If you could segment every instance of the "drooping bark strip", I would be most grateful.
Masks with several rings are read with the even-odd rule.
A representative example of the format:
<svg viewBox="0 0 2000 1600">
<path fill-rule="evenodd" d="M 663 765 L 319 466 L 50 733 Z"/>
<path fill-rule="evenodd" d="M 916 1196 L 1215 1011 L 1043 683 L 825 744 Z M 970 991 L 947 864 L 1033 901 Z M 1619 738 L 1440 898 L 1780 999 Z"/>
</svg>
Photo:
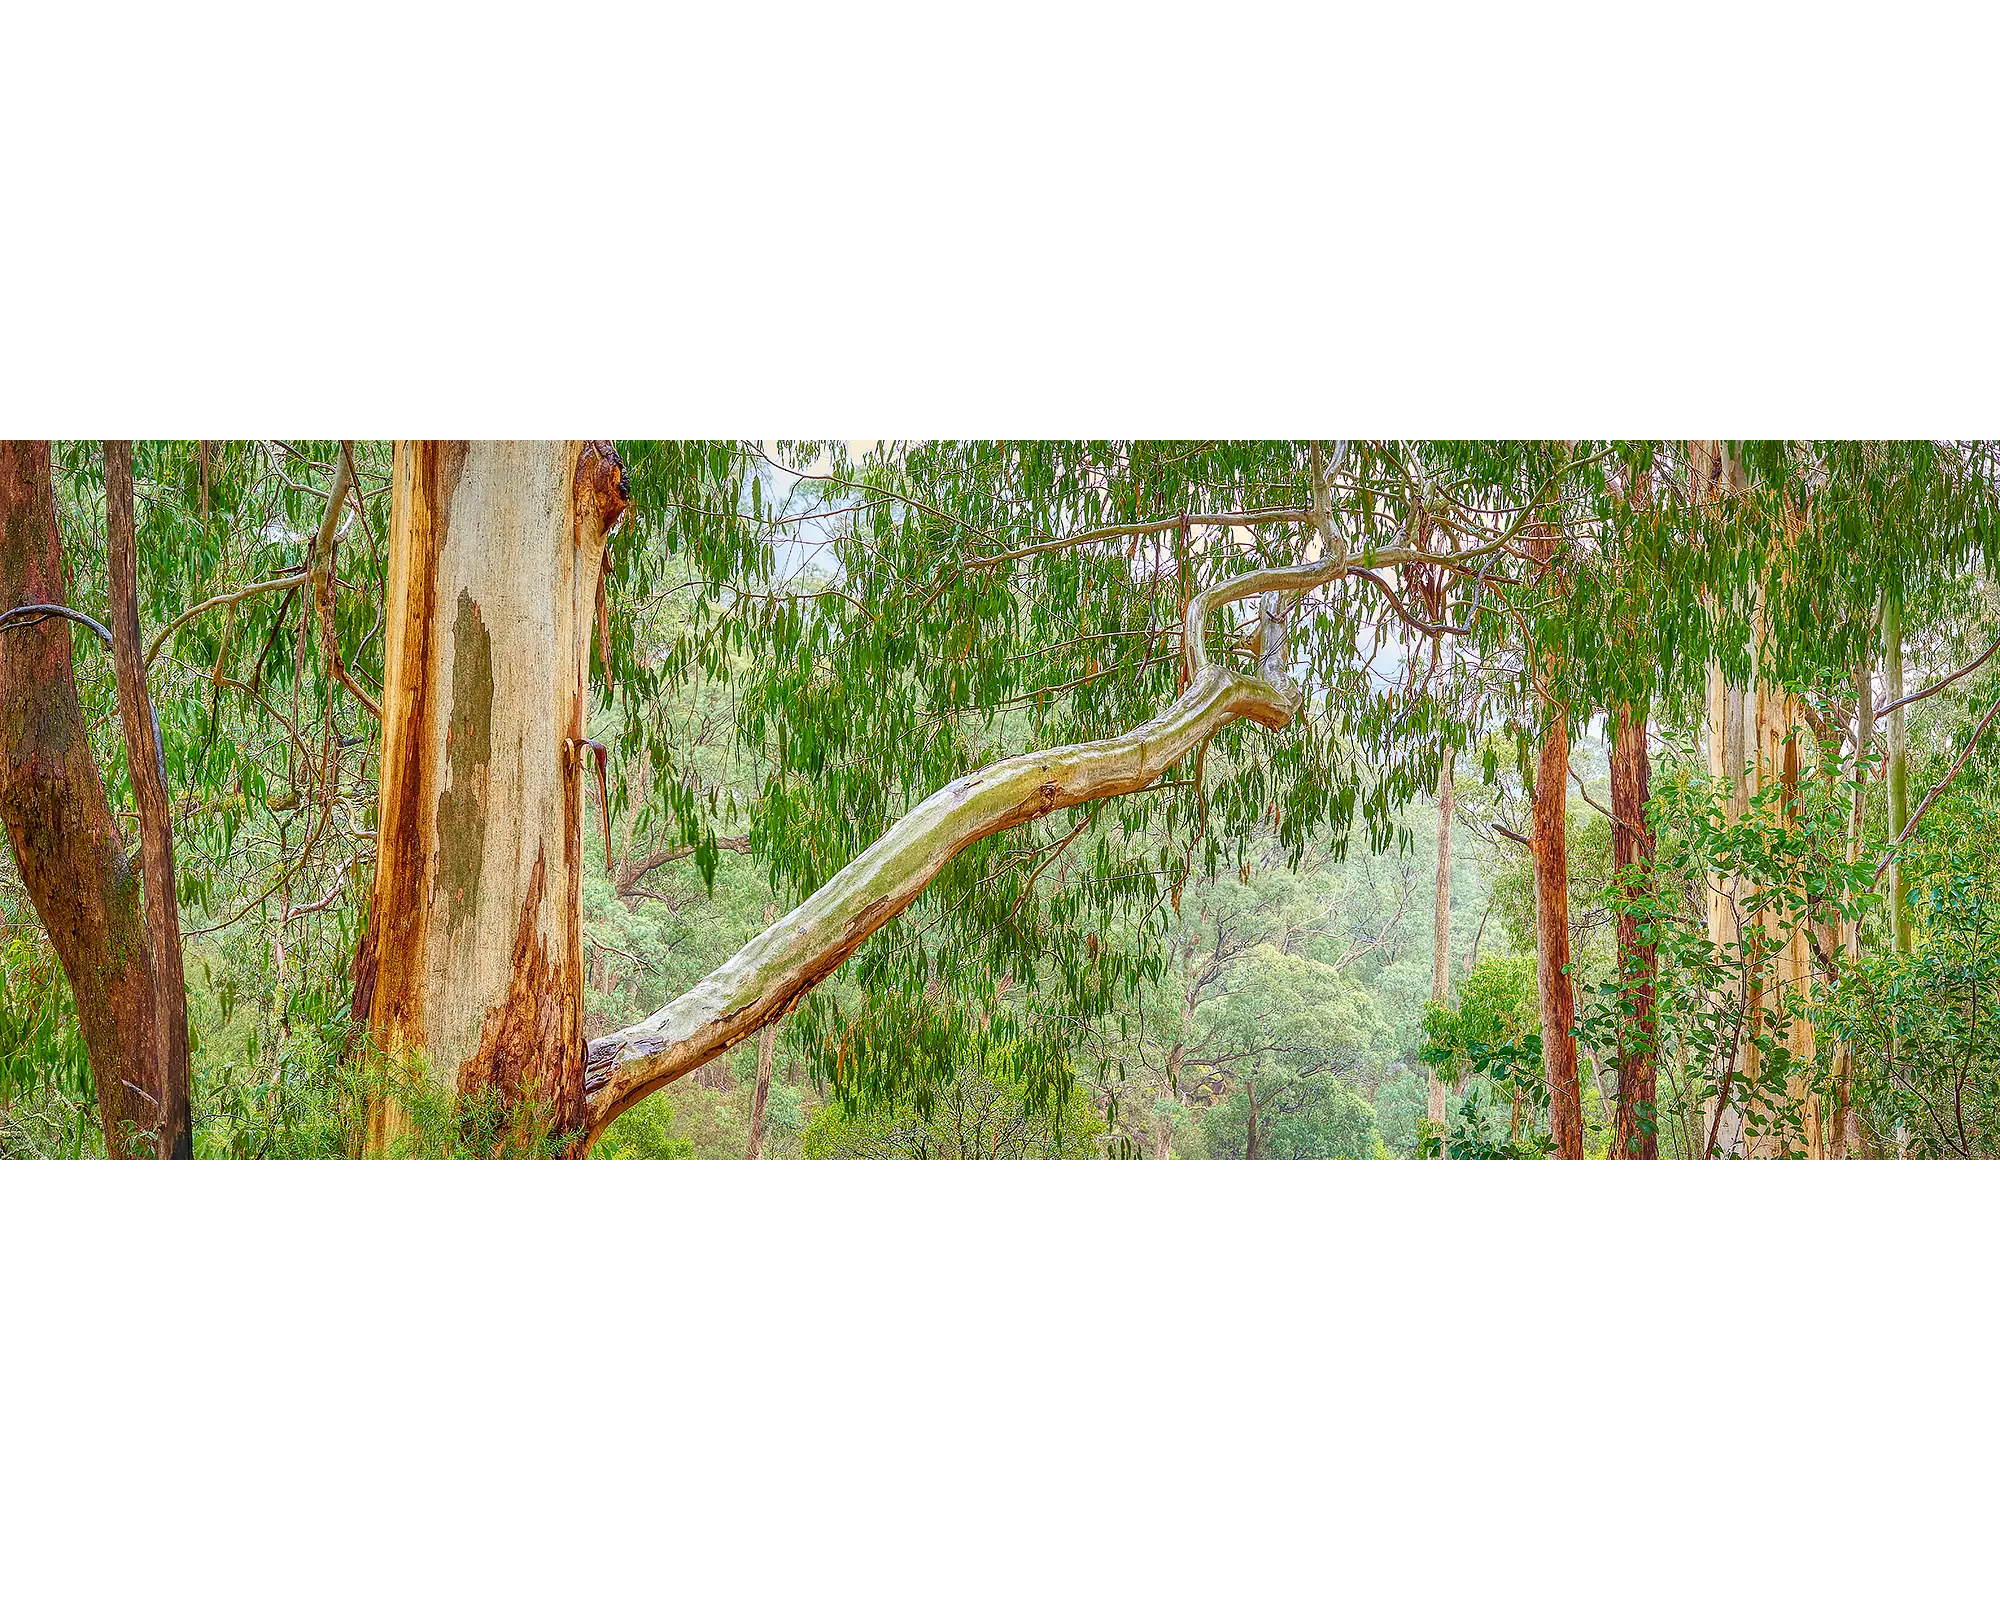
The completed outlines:
<svg viewBox="0 0 2000 1600">
<path fill-rule="evenodd" d="M 178 1159 L 192 1158 L 188 1028 L 169 797 L 157 720 L 150 700 L 139 617 L 132 442 L 104 441 L 110 619 L 119 701 L 132 787 L 139 816 L 144 901 L 161 1100 L 158 1115 L 158 1154 Z"/>
<path fill-rule="evenodd" d="M 88 741 L 73 675 L 70 621 L 55 616 L 0 630 L 0 810 L 25 887 L 69 981 L 93 1078 L 106 1150 L 113 1157 L 153 1155 L 160 1148 L 161 1108 L 167 1096 L 155 1047 L 155 1014 L 140 879 L 131 868 Z M 56 515 L 50 449 L 47 441 L 0 441 L 0 599 L 7 609 L 29 604 L 65 605 L 66 588 Z"/>
<path fill-rule="evenodd" d="M 1441 1009 L 1448 1004 L 1450 983 L 1449 960 L 1451 897 L 1451 829 L 1454 805 L 1454 753 L 1447 750 L 1440 773 L 1437 801 L 1438 813 L 1434 917 L 1432 1002 Z M 1446 1114 L 1446 1086 L 1435 1064 L 1429 1072 L 1427 1115 L 1431 1123 L 1441 1128 Z M 1440 1138 L 1439 1151 L 1441 1159 L 1445 1153 L 1445 1142 Z"/>
<path fill-rule="evenodd" d="M 1342 579 L 1350 568 L 1344 547 L 1333 541 L 1330 555 L 1311 564 L 1256 572 L 1213 586 L 1189 602 L 1181 658 L 1188 686 L 1169 709 L 1139 728 L 1111 738 L 1003 759 L 945 786 L 918 804 L 807 900 L 745 946 L 702 982 L 643 1021 L 591 1042 L 587 1064 L 588 1128 L 593 1140 L 619 1113 L 750 1037 L 840 966 L 867 937 L 906 909 L 952 858 L 977 841 L 1055 811 L 1146 788 L 1218 729 L 1240 719 L 1278 730 L 1290 724 L 1303 698 L 1290 678 L 1250 677 L 1209 661 L 1205 638 L 1207 618 L 1220 606 L 1268 593 L 1308 591 Z M 1413 557 L 1399 548 L 1355 560 L 1384 566 Z"/>
<path fill-rule="evenodd" d="M 449 1105 L 489 1096 L 510 1115 L 509 1138 L 575 1134 L 583 1127 L 582 762 L 586 758 L 587 666 L 607 534 L 627 504 L 623 466 L 604 442 L 410 442 L 395 445 L 389 560 L 378 861 L 369 932 L 357 964 L 355 1004 L 393 1078 L 371 1108 L 367 1148 L 387 1152 L 413 1127 L 408 1096 L 394 1080 L 415 1073 Z"/>
<path fill-rule="evenodd" d="M 1540 748 L 1534 798 L 1534 851 L 1537 929 L 1537 969 L 1545 1076 L 1550 1105 L 1550 1132 L 1558 1159 L 1583 1159 L 1583 1126 L 1576 1040 L 1567 891 L 1566 790 L 1569 779 L 1569 738 L 1566 712 L 1555 706 Z"/>
<path fill-rule="evenodd" d="M 1617 1103 L 1611 1154 L 1614 1159 L 1658 1159 L 1657 1102 L 1656 1003 L 1658 945 L 1629 903 L 1651 893 L 1656 841 L 1646 814 L 1650 783 L 1646 708 L 1619 707 L 1610 774 L 1614 864 L 1628 905 L 1617 917 L 1616 940 L 1621 1012 L 1617 1066 Z"/>
</svg>

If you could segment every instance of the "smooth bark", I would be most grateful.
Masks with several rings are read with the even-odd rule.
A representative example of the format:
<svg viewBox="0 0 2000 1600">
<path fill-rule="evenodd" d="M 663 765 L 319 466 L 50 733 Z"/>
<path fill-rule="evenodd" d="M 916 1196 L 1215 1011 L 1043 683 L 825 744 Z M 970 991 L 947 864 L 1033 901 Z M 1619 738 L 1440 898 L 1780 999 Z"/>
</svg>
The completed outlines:
<svg viewBox="0 0 2000 1600">
<path fill-rule="evenodd" d="M 1614 864 L 1628 905 L 1617 917 L 1616 938 L 1621 1010 L 1615 1118 L 1611 1154 L 1614 1159 L 1658 1159 L 1657 1114 L 1656 996 L 1659 948 L 1630 904 L 1651 893 L 1656 841 L 1646 814 L 1650 783 L 1646 707 L 1619 707 L 1610 774 Z"/>
<path fill-rule="evenodd" d="M 140 830 L 143 887 L 161 1104 L 158 1111 L 158 1154 L 177 1159 L 192 1158 L 188 1025 L 172 835 L 172 817 L 157 719 L 149 695 L 139 617 L 132 443 L 104 441 L 110 619 L 120 712 Z"/>
<path fill-rule="evenodd" d="M 0 810 L 25 887 L 71 986 L 93 1081 L 106 1150 L 112 1157 L 149 1156 L 161 1149 L 166 1090 L 155 1045 L 155 1010 L 140 878 L 129 862 L 86 732 L 73 673 L 71 621 L 52 613 L 40 620 L 0 628 Z M 0 441 L 0 599 L 7 607 L 44 604 L 66 611 L 66 586 L 56 517 L 50 447 L 46 441 Z"/>
<path fill-rule="evenodd" d="M 1550 1133 L 1558 1159 L 1583 1159 L 1583 1128 L 1572 978 L 1567 883 L 1566 792 L 1569 776 L 1568 716 L 1557 706 L 1541 743 L 1535 788 L 1533 848 L 1536 886 L 1537 970 L 1545 1076 L 1550 1106 Z"/>
<path fill-rule="evenodd" d="M 1898 705 L 1889 712 L 1887 784 L 1888 836 L 1893 840 L 1901 839 L 1909 820 L 1907 723 L 1905 709 Z M 1892 590 L 1885 601 L 1883 627 L 1883 652 L 1887 697 L 1892 704 L 1904 698 L 1903 620 L 1901 595 Z M 1900 859 L 1891 861 L 1888 873 L 1888 897 L 1895 950 L 1907 954 L 1913 949 L 1913 933 L 1904 896 Z"/>
<path fill-rule="evenodd" d="M 904 910 L 955 855 L 979 840 L 1065 808 L 1144 789 L 1220 728 L 1244 719 L 1277 730 L 1290 724 L 1303 698 L 1290 678 L 1250 677 L 1208 661 L 1206 623 L 1217 607 L 1266 594 L 1307 591 L 1341 579 L 1349 571 L 1345 549 L 1333 541 L 1330 555 L 1315 563 L 1249 573 L 1206 590 L 1190 602 L 1182 649 L 1187 688 L 1162 715 L 1124 735 L 1001 760 L 944 787 L 919 803 L 840 873 L 691 990 L 641 1022 L 591 1043 L 586 1078 L 590 1138 L 637 1101 L 746 1040 L 840 966 L 866 938 Z M 1376 565 L 1407 558 L 1407 551 L 1375 552 Z"/>
<path fill-rule="evenodd" d="M 623 467 L 604 442 L 403 442 L 394 451 L 377 871 L 369 931 L 357 962 L 356 1003 L 391 1079 L 371 1107 L 366 1148 L 387 1153 L 412 1130 L 412 1090 L 421 1085 L 450 1105 L 491 1096 L 508 1115 L 510 1143 L 551 1135 L 577 1153 L 584 1119 L 582 1010 L 585 975 L 581 932 L 582 798 L 588 662 L 607 535 L 627 503 Z"/>
</svg>

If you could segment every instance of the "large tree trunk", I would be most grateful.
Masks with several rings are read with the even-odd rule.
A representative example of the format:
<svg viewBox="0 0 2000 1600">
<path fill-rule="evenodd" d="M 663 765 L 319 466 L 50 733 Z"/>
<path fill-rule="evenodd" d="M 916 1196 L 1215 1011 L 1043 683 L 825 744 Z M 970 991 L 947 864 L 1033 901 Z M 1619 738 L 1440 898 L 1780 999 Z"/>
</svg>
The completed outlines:
<svg viewBox="0 0 2000 1600">
<path fill-rule="evenodd" d="M 388 568 L 378 861 L 368 940 L 357 965 L 357 1006 L 389 1068 L 389 1082 L 371 1105 L 367 1149 L 386 1154 L 408 1137 L 419 1096 L 450 1107 L 486 1100 L 506 1115 L 505 1145 L 578 1135 L 584 1126 L 581 781 L 586 739 L 587 668 L 607 534 L 627 503 L 622 465 L 604 442 L 397 442 Z"/>
<path fill-rule="evenodd" d="M 73 675 L 70 620 L 52 616 L 0 631 L 0 809 L 25 886 L 71 985 L 94 1084 L 106 1151 L 113 1157 L 158 1155 L 172 1149 L 163 1112 L 170 1098 L 156 1045 L 156 1017 L 140 881 L 128 861 L 86 733 Z M 46 441 L 0 442 L 0 599 L 7 607 L 66 604 L 66 589 L 55 509 L 50 449 Z"/>
<path fill-rule="evenodd" d="M 144 900 L 162 1100 L 160 1108 L 160 1154 L 180 1159 L 193 1157 L 187 1013 L 172 836 L 172 819 L 157 721 L 149 695 L 139 617 L 132 443 L 128 441 L 104 441 L 109 591 L 117 686 L 131 782 L 139 815 Z"/>
<path fill-rule="evenodd" d="M 1576 1044 L 1567 893 L 1566 792 L 1568 781 L 1569 747 L 1567 715 L 1557 707 L 1541 744 L 1534 798 L 1534 856 L 1536 887 L 1538 986 L 1545 1070 L 1550 1106 L 1550 1130 L 1558 1159 L 1583 1159 L 1583 1126 Z"/>
<path fill-rule="evenodd" d="M 1657 1122 L 1656 991 L 1658 964 L 1658 942 L 1642 933 L 1640 918 L 1626 909 L 1617 918 L 1616 933 L 1621 1012 L 1617 1072 L 1616 1116 L 1611 1152 L 1613 1159 L 1658 1159 Z M 1614 862 L 1628 902 L 1651 892 L 1655 841 L 1646 813 L 1650 780 L 1646 708 L 1619 707 L 1610 774 Z"/>
<path fill-rule="evenodd" d="M 1438 791 L 1438 827 L 1434 907 L 1433 970 L 1432 1002 L 1443 1009 L 1449 1001 L 1449 955 L 1451 899 L 1451 830 L 1454 802 L 1454 756 L 1448 750 L 1441 768 Z M 1441 1130 L 1446 1116 L 1446 1085 L 1435 1064 L 1430 1070 L 1427 1111 L 1429 1120 Z M 1440 1136 L 1439 1158 L 1446 1156 L 1446 1143 Z"/>
</svg>

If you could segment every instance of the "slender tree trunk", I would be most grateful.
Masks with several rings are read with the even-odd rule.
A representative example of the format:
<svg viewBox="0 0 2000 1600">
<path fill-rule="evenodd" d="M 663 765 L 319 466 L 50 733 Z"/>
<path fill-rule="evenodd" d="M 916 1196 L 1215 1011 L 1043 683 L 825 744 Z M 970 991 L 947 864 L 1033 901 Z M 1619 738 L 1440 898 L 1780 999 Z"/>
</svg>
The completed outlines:
<svg viewBox="0 0 2000 1600">
<path fill-rule="evenodd" d="M 1449 957 L 1451 900 L 1451 829 L 1454 805 L 1454 752 L 1447 751 L 1440 773 L 1438 792 L 1438 832 L 1435 877 L 1432 1004 L 1442 1008 L 1448 1004 L 1450 984 Z M 1446 1114 L 1446 1085 L 1435 1064 L 1430 1071 L 1427 1112 L 1430 1122 L 1442 1129 Z M 1446 1158 L 1446 1142 L 1439 1137 L 1439 1158 Z"/>
<path fill-rule="evenodd" d="M 1887 783 L 1888 830 L 1891 840 L 1899 838 L 1908 824 L 1908 754 L 1906 709 L 1899 707 L 1889 712 Z M 1902 596 L 1892 590 L 1885 601 L 1883 628 L 1883 653 L 1888 701 L 1900 700 L 1904 693 Z M 1894 948 L 1902 954 L 1913 949 L 1913 933 L 1905 902 L 1900 860 L 1891 863 L 1888 874 L 1888 900 L 1891 914 Z"/>
<path fill-rule="evenodd" d="M 154 1034 L 164 1092 L 160 1112 L 160 1154 L 182 1160 L 193 1156 L 187 1013 L 172 836 L 172 818 L 157 720 L 148 690 L 139 617 L 132 442 L 104 441 L 110 609 L 118 692 L 130 777 L 140 819 L 142 874 L 155 1023 Z"/>
<path fill-rule="evenodd" d="M 759 1031 L 756 1074 L 754 1083 L 747 1159 L 761 1159 L 765 1130 L 765 1116 L 778 1024 L 774 1020 Z M 775 919 L 777 908 L 774 904 L 767 904 L 764 914 L 764 922 L 767 929 Z"/>
<path fill-rule="evenodd" d="M 1545 1073 L 1550 1103 L 1550 1130 L 1558 1159 L 1583 1159 L 1583 1126 L 1574 1015 L 1567 888 L 1566 818 L 1569 748 L 1567 715 L 1558 707 L 1541 744 L 1534 798 L 1534 830 L 1539 994 Z"/>
<path fill-rule="evenodd" d="M 1854 679 L 1857 695 L 1856 745 L 1850 772 L 1852 793 L 1848 823 L 1846 857 L 1849 866 L 1859 863 L 1864 834 L 1867 796 L 1866 767 L 1876 736 L 1876 723 L 1872 659 L 1855 670 Z M 1836 1115 L 1832 1155 L 1837 1159 L 1853 1159 L 1862 1149 L 1859 1114 L 1853 1098 L 1854 1056 L 1852 1045 L 1842 1044 L 1836 1066 Z M 1857 963 L 1861 952 L 1861 927 L 1859 919 L 1848 919 L 1842 925 L 1842 947 L 1849 964 Z"/>
<path fill-rule="evenodd" d="M 1616 937 L 1622 1012 L 1616 1068 L 1616 1116 L 1611 1154 L 1614 1159 L 1658 1159 L 1656 1026 L 1657 942 L 1642 931 L 1639 917 L 1628 908 L 1617 918 Z M 1646 707 L 1620 706 L 1611 762 L 1614 867 L 1624 881 L 1627 903 L 1651 892 L 1655 841 L 1646 813 L 1650 780 Z"/>
<path fill-rule="evenodd" d="M 747 1157 L 751 1160 L 761 1159 L 765 1132 L 766 1104 L 770 1085 L 777 1024 L 773 1023 L 765 1026 L 759 1033 L 756 1076 L 753 1094 Z"/>
<path fill-rule="evenodd" d="M 1748 805 L 1744 736 L 1745 688 L 1729 682 L 1719 662 L 1710 661 L 1707 714 L 1710 775 L 1722 781 L 1725 822 L 1740 823 Z M 1690 446 L 1693 477 L 1690 494 L 1697 502 L 1713 502 L 1746 488 L 1746 476 L 1739 460 L 1719 441 L 1692 441 Z M 1730 1099 L 1718 1109 L 1718 1095 L 1707 1096 L 1700 1121 L 1705 1145 L 1710 1127 L 1716 1130 L 1715 1146 L 1718 1153 L 1735 1154 L 1741 1150 L 1743 1125 L 1737 1087 L 1749 1064 L 1745 1048 L 1739 1043 L 1730 1059 L 1715 1064 L 1730 1076 Z M 1706 885 L 1709 942 L 1733 960 L 1741 950 L 1737 913 L 1747 887 L 1734 873 L 1713 878 Z M 1750 999 L 1739 979 L 1732 1004 L 1747 1008 Z M 1707 601 L 1712 610 L 1722 603 L 1712 594 Z"/>
<path fill-rule="evenodd" d="M 149 1156 L 167 1149 L 162 1109 L 170 1098 L 156 1047 L 156 1019 L 140 878 L 129 864 L 86 733 L 73 675 L 71 621 L 55 616 L 0 630 L 0 809 L 25 887 L 71 986 L 93 1081 L 106 1150 L 112 1157 Z M 67 597 L 56 516 L 50 447 L 46 441 L 0 441 L 0 609 L 36 604 L 63 606 Z"/>
<path fill-rule="evenodd" d="M 627 502 L 623 467 L 605 442 L 398 442 L 395 449 L 387 595 L 378 861 L 369 932 L 357 968 L 356 1014 L 368 1016 L 372 1043 L 389 1065 L 390 1081 L 372 1103 L 366 1148 L 390 1152 L 411 1132 L 416 1086 L 447 1104 L 490 1098 L 507 1114 L 506 1144 L 577 1134 L 584 1127 L 581 795 L 586 733 L 588 660 L 607 536 Z"/>
<path fill-rule="evenodd" d="M 1246 1153 L 1246 1160 L 1255 1160 L 1259 1158 L 1259 1109 L 1253 1085 L 1246 1080 L 1245 1091 L 1248 1104 L 1248 1123 Z"/>
</svg>

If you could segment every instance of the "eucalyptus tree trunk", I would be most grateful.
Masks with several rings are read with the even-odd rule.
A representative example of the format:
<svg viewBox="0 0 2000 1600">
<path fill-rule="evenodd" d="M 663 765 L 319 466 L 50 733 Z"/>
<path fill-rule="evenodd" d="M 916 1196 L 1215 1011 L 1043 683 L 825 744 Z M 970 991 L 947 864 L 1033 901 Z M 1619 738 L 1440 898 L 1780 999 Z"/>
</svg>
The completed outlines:
<svg viewBox="0 0 2000 1600">
<path fill-rule="evenodd" d="M 1709 661 L 1706 723 L 1710 775 L 1721 783 L 1724 822 L 1731 827 L 1742 821 L 1747 809 L 1745 715 L 1746 685 L 1730 682 L 1718 660 Z M 1739 1039 L 1728 1057 L 1716 1063 L 1728 1086 L 1728 1093 L 1708 1096 L 1700 1119 L 1705 1150 L 1711 1141 L 1717 1153 L 1733 1155 L 1741 1152 L 1744 1122 L 1739 1107 L 1737 1083 L 1746 1068 L 1746 1048 Z M 1709 942 L 1726 960 L 1739 961 L 1743 950 L 1741 908 L 1748 887 L 1736 874 L 1719 874 L 1705 882 Z M 1713 503 L 1748 486 L 1742 465 L 1720 440 L 1690 442 L 1691 494 L 1697 502 Z M 1731 1004 L 1742 1013 L 1750 1007 L 1747 979 L 1739 975 Z M 1712 613 L 1719 612 L 1724 602 L 1713 594 L 1706 599 Z"/>
<path fill-rule="evenodd" d="M 1534 852 L 1537 930 L 1537 971 L 1545 1077 L 1550 1101 L 1550 1130 L 1558 1159 L 1583 1159 L 1583 1126 L 1574 1011 L 1567 888 L 1566 811 L 1569 757 L 1568 723 L 1565 712 L 1557 707 L 1541 743 L 1534 797 Z"/>
<path fill-rule="evenodd" d="M 139 616 L 132 442 L 104 441 L 109 598 L 116 677 L 130 779 L 139 816 L 143 886 L 161 1096 L 157 1114 L 159 1154 L 180 1160 L 193 1157 L 188 1025 L 172 836 L 172 820 L 157 718 L 150 699 Z"/>
<path fill-rule="evenodd" d="M 1795 1011 L 1780 1024 L 1790 999 L 1809 1000 L 1814 971 L 1805 920 L 1792 914 L 1789 933 L 1784 925 L 1788 914 L 1773 904 L 1758 915 L 1764 941 L 1774 951 L 1770 984 L 1760 985 L 1755 1000 L 1760 1028 L 1781 1028 L 1789 1060 L 1809 1068 L 1816 1056 L 1816 1037 L 1810 1020 Z M 1757 795 L 1777 791 L 1780 815 L 1790 827 L 1797 820 L 1801 782 L 1800 747 L 1809 734 L 1796 696 L 1767 678 L 1758 683 L 1754 706 L 1755 742 L 1751 775 Z M 1758 1048 L 1747 1050 L 1746 1072 L 1766 1106 L 1784 1111 L 1788 1119 L 1776 1130 L 1757 1133 L 1748 1140 L 1748 1154 L 1774 1159 L 1798 1152 L 1815 1159 L 1824 1154 L 1819 1106 L 1803 1072 L 1790 1072 L 1781 1084 Z M 1799 1117 L 1800 1133 L 1792 1134 L 1789 1116 Z"/>
<path fill-rule="evenodd" d="M 773 1023 L 765 1026 L 759 1033 L 756 1072 L 752 1101 L 747 1156 L 750 1160 L 761 1160 L 766 1128 L 766 1108 L 771 1075 L 777 1025 Z"/>
<path fill-rule="evenodd" d="M 1451 829 L 1454 805 L 1454 752 L 1447 752 L 1440 770 L 1438 793 L 1438 830 L 1435 878 L 1432 1003 L 1441 1008 L 1448 1004 L 1450 983 L 1449 958 L 1451 899 Z M 1446 1116 L 1446 1086 L 1435 1064 L 1430 1069 L 1427 1112 L 1429 1120 L 1441 1129 Z M 1446 1143 L 1440 1136 L 1439 1157 L 1446 1158 Z"/>
<path fill-rule="evenodd" d="M 1872 660 L 1865 660 L 1853 673 L 1857 696 L 1856 739 L 1850 770 L 1851 796 L 1846 843 L 1846 861 L 1851 867 L 1859 862 L 1864 837 L 1867 792 L 1866 767 L 1877 735 Z M 1835 1121 L 1829 1154 L 1836 1159 L 1852 1159 L 1862 1151 L 1859 1111 L 1854 1104 L 1854 1052 L 1851 1044 L 1843 1043 L 1839 1048 L 1835 1074 Z M 1858 917 L 1845 920 L 1841 930 L 1843 951 L 1850 965 L 1858 962 L 1861 952 L 1861 925 Z"/>
<path fill-rule="evenodd" d="M 105 1148 L 113 1158 L 167 1154 L 173 1149 L 163 1113 L 170 1096 L 158 1042 L 153 979 L 140 877 L 131 865 L 88 740 L 73 673 L 71 630 L 56 513 L 50 447 L 46 441 L 0 441 L 0 609 L 35 606 L 57 608 L 35 618 L 19 617 L 0 631 L 0 810 L 24 885 L 70 983 L 94 1085 Z"/>
<path fill-rule="evenodd" d="M 1614 1159 L 1658 1159 L 1656 1050 L 1658 947 L 1633 910 L 1625 908 L 1616 919 L 1616 941 L 1621 1004 L 1615 1124 L 1610 1152 Z M 1646 814 L 1650 782 L 1646 707 L 1619 707 L 1610 774 L 1614 867 L 1620 876 L 1628 903 L 1652 891 L 1655 838 Z"/>
<path fill-rule="evenodd" d="M 1900 838 L 1909 820 L 1907 723 L 1905 708 L 1898 706 L 1889 713 L 1887 780 L 1888 831 L 1892 841 Z M 1883 624 L 1883 651 L 1887 698 L 1892 704 L 1904 696 L 1903 623 L 1902 596 L 1892 589 L 1885 600 Z M 1888 874 L 1888 894 L 1895 950 L 1905 954 L 1913 949 L 1913 932 L 1905 905 L 1900 859 L 1892 859 Z"/>
<path fill-rule="evenodd" d="M 587 660 L 600 607 L 605 539 L 627 503 L 623 467 L 605 442 L 398 442 L 395 448 L 387 597 L 378 859 L 370 925 L 357 966 L 356 1015 L 364 1015 L 387 1075 L 370 1108 L 366 1148 L 379 1155 L 401 1147 L 417 1127 L 420 1106 L 451 1110 L 482 1102 L 503 1116 L 502 1145 L 526 1148 L 549 1136 L 579 1151 L 584 1120 L 581 800 L 586 747 Z"/>
</svg>

